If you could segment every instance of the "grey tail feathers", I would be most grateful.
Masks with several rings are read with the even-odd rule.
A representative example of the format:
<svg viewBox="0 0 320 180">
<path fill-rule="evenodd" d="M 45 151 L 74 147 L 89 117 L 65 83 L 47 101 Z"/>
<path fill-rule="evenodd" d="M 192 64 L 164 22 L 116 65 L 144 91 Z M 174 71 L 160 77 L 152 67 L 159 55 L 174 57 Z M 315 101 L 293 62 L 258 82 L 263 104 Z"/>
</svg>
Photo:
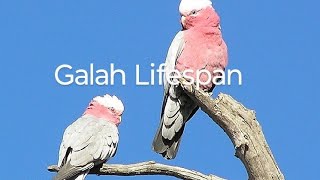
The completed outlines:
<svg viewBox="0 0 320 180">
<path fill-rule="evenodd" d="M 76 176 L 80 174 L 81 174 L 81 173 L 80 169 L 77 168 L 69 164 L 71 163 L 67 162 L 68 163 L 64 164 L 58 172 L 56 176 L 52 178 L 54 179 L 52 180 L 71 180 L 75 179 Z"/>
<path fill-rule="evenodd" d="M 160 124 L 160 125 L 153 141 L 153 150 L 158 153 L 160 154 L 166 159 L 170 160 L 175 158 L 178 151 L 181 139 L 185 125 L 182 126 L 182 127 L 172 140 L 168 140 L 164 138 L 163 137 L 161 133 L 162 131 L 162 120 Z"/>
<path fill-rule="evenodd" d="M 88 173 L 91 168 L 93 168 L 94 164 L 95 163 L 90 163 L 87 165 L 83 167 L 76 167 L 71 165 L 70 162 L 68 162 L 62 166 L 55 177 L 53 177 L 53 180 L 79 180 L 78 176 L 82 176 L 83 178 L 79 178 L 82 179 L 83 179 Z"/>
</svg>

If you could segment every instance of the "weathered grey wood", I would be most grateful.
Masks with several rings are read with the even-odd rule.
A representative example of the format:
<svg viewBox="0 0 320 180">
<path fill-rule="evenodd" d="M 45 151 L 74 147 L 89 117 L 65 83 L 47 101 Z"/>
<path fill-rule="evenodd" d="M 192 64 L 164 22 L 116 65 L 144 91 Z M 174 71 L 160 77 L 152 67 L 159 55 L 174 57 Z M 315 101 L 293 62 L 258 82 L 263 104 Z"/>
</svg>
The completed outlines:
<svg viewBox="0 0 320 180">
<path fill-rule="evenodd" d="M 157 163 L 153 161 L 147 161 L 149 162 L 144 162 L 140 163 L 127 165 L 117 164 L 103 164 L 102 168 L 90 170 L 90 174 L 105 175 L 129 176 L 142 175 L 161 175 L 172 176 L 180 179 L 191 180 L 223 180 L 223 179 L 213 175 L 205 175 L 196 171 L 190 170 L 184 168 L 173 166 L 166 165 Z M 56 166 L 50 166 L 49 165 L 48 170 L 54 172 L 56 172 L 60 169 Z"/>
<path fill-rule="evenodd" d="M 279 168 L 267 143 L 259 123 L 256 118 L 255 112 L 246 108 L 240 103 L 235 100 L 230 96 L 225 94 L 220 94 L 216 99 L 212 99 L 208 94 L 200 90 L 196 90 L 195 86 L 187 84 L 185 80 L 181 78 L 180 82 L 185 91 L 200 107 L 203 111 L 211 117 L 211 119 L 223 129 L 229 137 L 235 148 L 235 154 L 242 162 L 246 169 L 250 180 L 274 180 L 276 179 L 283 180 L 284 177 Z"/>
</svg>

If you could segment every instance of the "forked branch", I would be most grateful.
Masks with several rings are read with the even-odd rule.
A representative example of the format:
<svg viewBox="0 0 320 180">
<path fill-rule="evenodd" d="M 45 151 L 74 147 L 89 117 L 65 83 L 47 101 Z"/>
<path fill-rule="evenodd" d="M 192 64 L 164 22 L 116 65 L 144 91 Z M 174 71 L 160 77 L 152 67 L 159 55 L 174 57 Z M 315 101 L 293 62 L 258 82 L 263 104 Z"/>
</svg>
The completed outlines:
<svg viewBox="0 0 320 180">
<path fill-rule="evenodd" d="M 240 103 L 235 100 L 230 96 L 225 94 L 220 94 L 216 99 L 212 99 L 209 95 L 201 90 L 197 90 L 194 85 L 188 85 L 184 79 L 180 79 L 180 83 L 184 90 L 210 118 L 224 130 L 234 145 L 235 151 L 235 156 L 241 160 L 245 167 L 250 180 L 262 179 L 265 180 L 282 180 L 285 179 L 277 164 L 267 143 L 259 123 L 256 118 L 255 112 L 246 108 Z"/>
</svg>

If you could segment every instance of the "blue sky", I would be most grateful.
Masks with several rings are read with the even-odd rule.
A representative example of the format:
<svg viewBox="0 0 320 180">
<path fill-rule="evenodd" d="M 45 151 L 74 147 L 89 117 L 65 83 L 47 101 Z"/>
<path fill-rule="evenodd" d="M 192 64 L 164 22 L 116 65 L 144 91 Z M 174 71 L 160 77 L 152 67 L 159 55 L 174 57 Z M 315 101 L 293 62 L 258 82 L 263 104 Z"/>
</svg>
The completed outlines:
<svg viewBox="0 0 320 180">
<path fill-rule="evenodd" d="M 178 0 L 146 1 L 104 1 L 100 0 L 88 1 L 79 0 L 75 1 L 44 1 L 40 0 L 18 1 L 1 0 L 0 5 L 0 51 L 1 69 L 0 73 L 1 87 L 1 150 L 2 158 L 0 179 L 17 179 L 36 180 L 49 179 L 54 175 L 46 171 L 46 167 L 57 162 L 58 150 L 64 129 L 83 113 L 84 109 L 92 97 L 107 93 L 116 95 L 122 99 L 126 108 L 120 128 L 120 142 L 117 154 L 109 163 L 132 163 L 149 160 L 175 165 L 197 170 L 204 173 L 212 173 L 228 179 L 246 179 L 247 175 L 241 162 L 233 156 L 234 152 L 232 144 L 222 130 L 203 113 L 199 111 L 187 125 L 177 158 L 172 161 L 166 161 L 151 150 L 151 143 L 158 124 L 162 98 L 162 86 L 139 87 L 135 85 L 134 78 L 135 65 L 139 64 L 144 68 L 141 76 L 148 78 L 151 62 L 158 64 L 163 62 L 170 43 L 179 28 Z M 242 71 L 244 77 L 243 86 L 236 85 L 220 87 L 215 90 L 214 97 L 219 92 L 228 93 L 248 107 L 255 110 L 268 142 L 281 169 L 287 179 L 314 179 L 318 178 L 320 140 L 317 132 L 320 125 L 319 104 L 319 56 L 320 26 L 318 8 L 320 3 L 314 0 L 306 1 L 273 0 L 267 1 L 222 1 L 214 0 L 214 4 L 221 17 L 224 38 L 229 48 L 229 68 L 236 68 Z M 99 68 L 108 69 L 111 62 L 128 73 L 127 83 L 124 87 L 117 81 L 115 86 L 61 86 L 54 79 L 55 68 L 62 64 L 70 64 L 76 69 L 82 68 L 89 69 L 89 63 L 93 63 Z M 105 177 L 89 176 L 87 180 L 104 179 L 126 179 L 126 177 Z M 153 179 L 169 179 L 168 177 L 152 176 Z M 150 179 L 141 176 L 134 179 Z"/>
</svg>

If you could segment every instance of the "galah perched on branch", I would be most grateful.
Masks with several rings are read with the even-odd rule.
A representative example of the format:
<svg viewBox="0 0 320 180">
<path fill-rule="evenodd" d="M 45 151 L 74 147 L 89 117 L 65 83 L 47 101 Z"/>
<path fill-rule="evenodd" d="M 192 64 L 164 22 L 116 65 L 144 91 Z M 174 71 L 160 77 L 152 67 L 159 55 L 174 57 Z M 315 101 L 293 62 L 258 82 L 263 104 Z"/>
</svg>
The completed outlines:
<svg viewBox="0 0 320 180">
<path fill-rule="evenodd" d="M 180 73 L 187 72 L 188 77 L 191 77 L 197 81 L 206 82 L 211 75 L 211 78 L 221 76 L 216 70 L 224 71 L 228 61 L 227 48 L 222 36 L 219 17 L 212 5 L 211 0 L 181 0 L 179 9 L 181 16 L 181 23 L 183 28 L 175 37 L 168 51 L 166 62 L 166 75 L 174 70 L 178 70 Z M 176 156 L 186 122 L 191 118 L 198 109 L 198 107 L 184 92 L 180 86 L 172 84 L 164 77 L 164 98 L 162 108 L 160 126 L 157 131 L 153 143 L 153 149 L 167 159 L 172 159 Z M 205 84 L 201 84 L 200 88 L 206 92 L 212 92 L 215 85 L 213 81 L 208 81 L 209 83 Z M 201 70 L 207 70 L 210 74 L 202 73 L 197 80 L 197 72 Z"/>
<path fill-rule="evenodd" d="M 85 177 L 92 168 L 105 162 L 115 155 L 117 148 L 119 139 L 118 128 L 117 128 L 121 121 L 121 116 L 124 110 L 124 107 L 121 101 L 116 97 L 107 94 L 103 96 L 98 96 L 93 99 L 82 116 L 69 126 L 67 128 L 64 133 L 62 142 L 60 147 L 58 165 L 60 169 L 58 173 L 54 178 L 54 180 L 84 180 Z"/>
</svg>

